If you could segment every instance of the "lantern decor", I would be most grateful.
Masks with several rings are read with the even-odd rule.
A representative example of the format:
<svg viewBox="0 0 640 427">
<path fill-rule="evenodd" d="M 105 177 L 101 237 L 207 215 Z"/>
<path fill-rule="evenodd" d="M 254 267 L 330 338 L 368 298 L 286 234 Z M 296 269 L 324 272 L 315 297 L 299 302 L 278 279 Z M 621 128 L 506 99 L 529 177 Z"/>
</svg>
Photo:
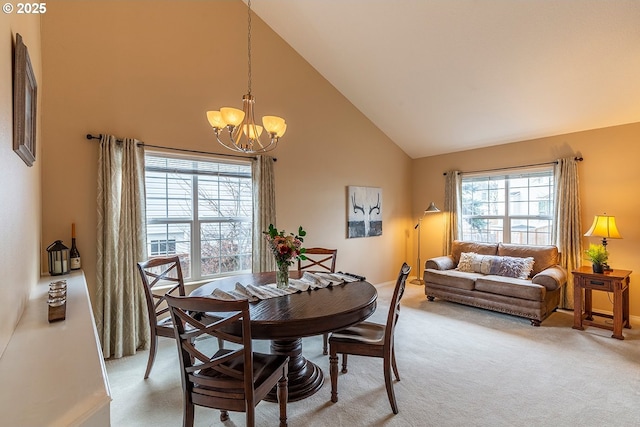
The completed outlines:
<svg viewBox="0 0 640 427">
<path fill-rule="evenodd" d="M 70 265 L 69 260 L 69 249 L 63 244 L 61 240 L 57 240 L 47 247 L 49 272 L 51 276 L 68 274 Z"/>
</svg>

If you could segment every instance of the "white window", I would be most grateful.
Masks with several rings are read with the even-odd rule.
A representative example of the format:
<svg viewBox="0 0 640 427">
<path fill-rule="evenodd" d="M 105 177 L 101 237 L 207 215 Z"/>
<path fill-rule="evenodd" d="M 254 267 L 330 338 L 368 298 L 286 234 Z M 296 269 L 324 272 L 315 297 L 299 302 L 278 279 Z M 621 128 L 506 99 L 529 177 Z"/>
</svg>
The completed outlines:
<svg viewBox="0 0 640 427">
<path fill-rule="evenodd" d="M 147 229 L 147 251 L 150 256 L 177 254 L 180 258 L 184 277 L 190 281 L 250 271 L 252 251 L 252 189 L 251 166 L 249 162 L 232 161 L 194 157 L 169 156 L 162 153 L 148 152 L 145 156 L 146 211 Z"/>
<path fill-rule="evenodd" d="M 544 245 L 553 244 L 551 240 L 554 221 L 554 176 L 552 167 L 540 169 L 510 172 L 497 175 L 462 175 L 461 218 L 461 240 L 494 243 L 499 242 L 534 245 Z"/>
</svg>

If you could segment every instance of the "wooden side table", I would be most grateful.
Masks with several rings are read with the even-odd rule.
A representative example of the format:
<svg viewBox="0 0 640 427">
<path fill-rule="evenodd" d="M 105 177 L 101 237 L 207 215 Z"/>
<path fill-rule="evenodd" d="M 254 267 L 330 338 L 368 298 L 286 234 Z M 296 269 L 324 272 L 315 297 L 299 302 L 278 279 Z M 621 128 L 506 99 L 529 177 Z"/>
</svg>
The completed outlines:
<svg viewBox="0 0 640 427">
<path fill-rule="evenodd" d="M 574 329 L 584 330 L 583 324 L 608 329 L 613 331 L 612 337 L 621 340 L 625 339 L 622 333 L 623 327 L 631 329 L 629 318 L 629 277 L 632 271 L 615 269 L 602 274 L 593 272 L 591 266 L 583 266 L 576 270 L 572 271 L 574 278 Z M 592 311 L 592 290 L 604 291 L 613 293 L 613 315 Z M 594 321 L 593 316 L 613 318 L 613 326 Z M 582 293 L 584 289 L 584 307 Z"/>
</svg>

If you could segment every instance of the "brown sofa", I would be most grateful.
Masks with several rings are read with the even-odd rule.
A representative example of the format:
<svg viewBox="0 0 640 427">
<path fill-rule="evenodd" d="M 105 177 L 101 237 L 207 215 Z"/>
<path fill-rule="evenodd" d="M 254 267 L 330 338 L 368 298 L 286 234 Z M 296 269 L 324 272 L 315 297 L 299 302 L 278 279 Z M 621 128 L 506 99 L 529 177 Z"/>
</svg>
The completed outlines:
<svg viewBox="0 0 640 427">
<path fill-rule="evenodd" d="M 428 259 L 424 269 L 425 294 L 430 302 L 436 298 L 528 318 L 533 326 L 537 326 L 559 306 L 560 290 L 567 282 L 567 271 L 559 265 L 558 249 L 554 246 L 533 246 L 498 243 L 494 244 L 453 241 L 451 255 Z M 525 265 L 521 270 L 514 269 L 522 277 L 509 277 L 514 275 L 511 266 L 514 262 L 518 267 Z M 531 260 L 526 261 L 522 259 L 533 258 L 533 267 L 527 275 Z M 462 256 L 464 265 L 458 266 Z"/>
</svg>

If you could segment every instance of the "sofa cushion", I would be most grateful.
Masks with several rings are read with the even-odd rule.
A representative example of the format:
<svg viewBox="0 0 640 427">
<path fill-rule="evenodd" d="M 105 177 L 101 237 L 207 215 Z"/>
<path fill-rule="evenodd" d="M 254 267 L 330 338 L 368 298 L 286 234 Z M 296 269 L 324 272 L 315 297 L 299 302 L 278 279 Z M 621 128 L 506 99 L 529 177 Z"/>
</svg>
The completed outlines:
<svg viewBox="0 0 640 427">
<path fill-rule="evenodd" d="M 483 255 L 497 255 L 498 244 L 470 242 L 455 240 L 452 243 L 451 254 L 453 258 L 456 266 L 460 259 L 460 254 L 464 252 L 471 252 Z"/>
<path fill-rule="evenodd" d="M 442 271 L 431 269 L 425 269 L 423 281 L 444 286 L 468 290 L 473 290 L 475 282 L 478 277 L 482 277 L 482 275 L 477 273 L 463 272 L 455 270 L 450 270 Z"/>
<path fill-rule="evenodd" d="M 534 258 L 531 257 L 523 258 L 503 256 L 483 255 L 465 252 L 460 254 L 460 261 L 458 264 L 457 270 L 461 271 L 495 275 L 525 279 L 528 278 L 534 264 Z"/>
<path fill-rule="evenodd" d="M 556 246 L 550 245 L 544 246 L 522 245 L 499 243 L 498 248 L 497 255 L 516 257 L 534 257 L 534 264 L 530 276 L 532 277 L 545 269 L 558 263 L 558 250 Z"/>
<path fill-rule="evenodd" d="M 476 280 L 475 287 L 477 291 L 486 292 L 534 301 L 544 301 L 546 293 L 546 289 L 543 285 L 534 284 L 528 280 L 519 279 L 500 276 L 489 275 L 481 277 Z"/>
</svg>

